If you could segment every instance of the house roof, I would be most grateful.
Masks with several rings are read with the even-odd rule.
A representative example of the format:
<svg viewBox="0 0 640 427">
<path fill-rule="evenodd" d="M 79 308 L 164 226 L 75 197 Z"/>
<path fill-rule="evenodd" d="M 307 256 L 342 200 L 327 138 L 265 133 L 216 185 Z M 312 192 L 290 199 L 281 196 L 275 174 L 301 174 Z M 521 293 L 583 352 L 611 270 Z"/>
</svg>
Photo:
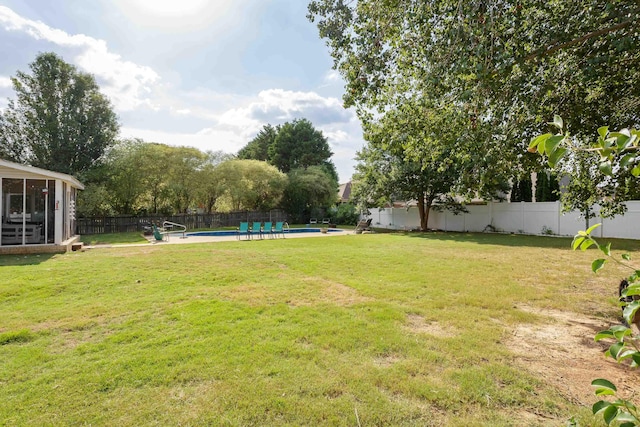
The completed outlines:
<svg viewBox="0 0 640 427">
<path fill-rule="evenodd" d="M 12 162 L 6 160 L 0 159 L 0 176 L 6 175 L 7 171 L 14 171 L 21 172 L 21 175 L 28 174 L 37 176 L 43 179 L 55 179 L 64 181 L 70 184 L 74 187 L 82 190 L 84 189 L 84 185 L 74 177 L 70 175 L 30 166 Z"/>
<path fill-rule="evenodd" d="M 341 202 L 347 202 L 350 200 L 351 194 L 351 188 L 352 184 L 350 180 L 349 182 L 342 184 L 340 184 L 338 192 L 338 196 Z"/>
</svg>

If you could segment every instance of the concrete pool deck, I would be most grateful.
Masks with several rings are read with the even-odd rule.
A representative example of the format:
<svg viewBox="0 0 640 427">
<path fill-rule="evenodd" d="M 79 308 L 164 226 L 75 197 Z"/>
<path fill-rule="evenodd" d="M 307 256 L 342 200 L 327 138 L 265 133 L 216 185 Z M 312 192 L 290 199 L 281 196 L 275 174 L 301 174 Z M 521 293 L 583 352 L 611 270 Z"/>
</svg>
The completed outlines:
<svg viewBox="0 0 640 427">
<path fill-rule="evenodd" d="M 113 245 L 109 244 L 89 245 L 84 245 L 82 249 L 110 248 L 158 245 L 177 244 L 186 244 L 209 243 L 239 241 L 236 235 L 227 236 L 189 236 L 187 231 L 187 236 L 183 238 L 179 232 L 168 236 L 168 240 L 158 241 L 152 236 L 146 236 L 149 243 L 121 244 L 117 244 Z M 341 236 L 354 234 L 354 230 L 343 230 L 324 233 L 320 232 L 290 233 L 285 233 L 285 239 L 298 238 L 311 238 L 335 236 Z M 266 241 L 271 240 L 282 240 L 282 236 L 276 237 L 266 237 L 262 239 L 256 238 L 249 240 L 245 236 L 241 236 L 241 241 L 246 242 Z"/>
</svg>

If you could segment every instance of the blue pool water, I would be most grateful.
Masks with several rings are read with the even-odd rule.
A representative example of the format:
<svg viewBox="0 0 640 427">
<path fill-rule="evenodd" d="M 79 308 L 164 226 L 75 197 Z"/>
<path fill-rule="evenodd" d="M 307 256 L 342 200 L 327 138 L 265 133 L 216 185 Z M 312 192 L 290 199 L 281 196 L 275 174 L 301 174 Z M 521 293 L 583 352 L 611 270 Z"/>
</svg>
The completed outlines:
<svg viewBox="0 0 640 427">
<path fill-rule="evenodd" d="M 227 230 L 223 231 L 212 231 L 192 232 L 186 233 L 186 236 L 235 236 L 239 233 L 234 230 Z M 321 232 L 321 228 L 292 228 L 285 231 L 286 234 L 293 233 L 314 233 Z M 331 233 L 340 232 L 344 231 L 340 229 L 334 229 L 330 228 L 326 230 Z"/>
</svg>

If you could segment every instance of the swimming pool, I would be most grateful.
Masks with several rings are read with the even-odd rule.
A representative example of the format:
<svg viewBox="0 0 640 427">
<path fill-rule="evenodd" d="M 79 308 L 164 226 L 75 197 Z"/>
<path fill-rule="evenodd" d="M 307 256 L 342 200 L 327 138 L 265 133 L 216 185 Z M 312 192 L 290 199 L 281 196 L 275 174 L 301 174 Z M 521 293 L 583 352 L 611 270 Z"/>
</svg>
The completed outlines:
<svg viewBox="0 0 640 427">
<path fill-rule="evenodd" d="M 239 233 L 234 230 L 226 230 L 222 231 L 210 231 L 192 232 L 186 233 L 186 236 L 235 236 Z M 292 229 L 285 230 L 285 234 L 296 233 L 316 233 L 321 232 L 321 228 L 290 228 Z M 331 233 L 343 232 L 345 230 L 339 229 L 328 228 L 327 231 Z"/>
</svg>

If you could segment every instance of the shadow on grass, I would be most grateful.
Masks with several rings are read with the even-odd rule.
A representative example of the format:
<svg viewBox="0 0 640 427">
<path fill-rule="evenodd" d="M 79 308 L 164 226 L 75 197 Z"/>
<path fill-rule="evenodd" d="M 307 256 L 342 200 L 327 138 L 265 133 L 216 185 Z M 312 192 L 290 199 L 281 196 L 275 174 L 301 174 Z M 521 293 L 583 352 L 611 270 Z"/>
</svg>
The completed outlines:
<svg viewBox="0 0 640 427">
<path fill-rule="evenodd" d="M 506 246 L 517 247 L 531 247 L 567 249 L 571 248 L 572 237 L 544 236 L 537 236 L 513 234 L 489 233 L 471 233 L 453 232 L 430 231 L 426 232 L 398 232 L 395 234 L 417 238 L 442 241 L 448 241 L 467 242 L 481 244 Z M 610 242 L 612 249 L 619 250 L 640 251 L 640 241 L 627 239 L 617 239 L 597 238 L 598 242 L 603 246 Z"/>
<path fill-rule="evenodd" d="M 13 266 L 32 265 L 36 265 L 48 261 L 58 254 L 29 254 L 27 255 L 0 255 L 0 267 L 5 266 Z"/>
</svg>

